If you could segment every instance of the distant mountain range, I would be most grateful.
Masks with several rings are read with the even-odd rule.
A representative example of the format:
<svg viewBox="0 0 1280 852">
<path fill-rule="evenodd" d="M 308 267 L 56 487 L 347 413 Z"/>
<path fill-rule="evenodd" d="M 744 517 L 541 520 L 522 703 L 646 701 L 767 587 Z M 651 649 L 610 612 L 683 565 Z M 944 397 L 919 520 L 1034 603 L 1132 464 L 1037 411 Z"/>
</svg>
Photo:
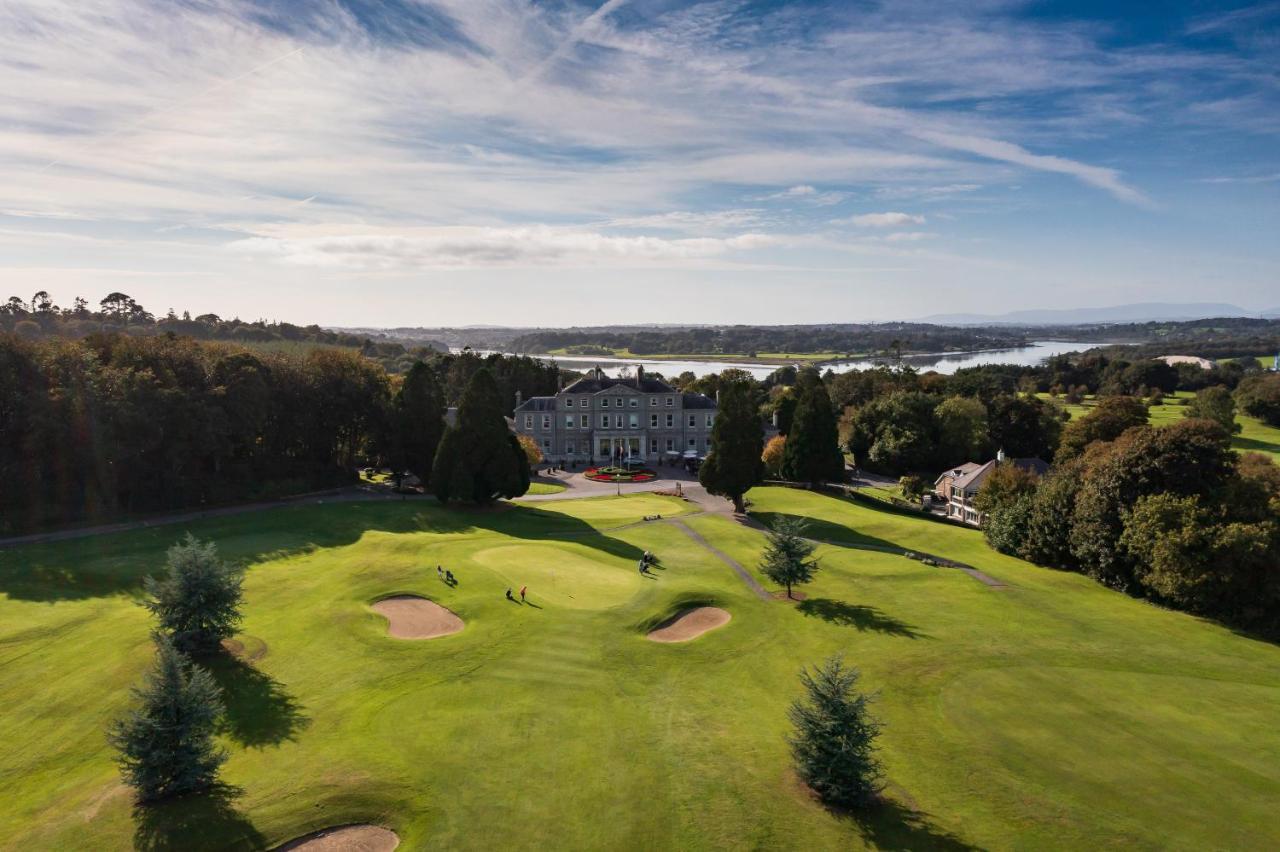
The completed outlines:
<svg viewBox="0 0 1280 852">
<path fill-rule="evenodd" d="M 1280 307 L 1262 312 L 1247 310 L 1236 305 L 1221 303 L 1166 303 L 1150 302 L 1095 308 L 1021 310 L 998 315 L 980 314 L 939 314 L 925 317 L 920 321 L 942 325 L 1074 325 L 1128 323 L 1156 321 L 1181 321 L 1221 317 L 1272 318 L 1280 317 Z"/>
</svg>

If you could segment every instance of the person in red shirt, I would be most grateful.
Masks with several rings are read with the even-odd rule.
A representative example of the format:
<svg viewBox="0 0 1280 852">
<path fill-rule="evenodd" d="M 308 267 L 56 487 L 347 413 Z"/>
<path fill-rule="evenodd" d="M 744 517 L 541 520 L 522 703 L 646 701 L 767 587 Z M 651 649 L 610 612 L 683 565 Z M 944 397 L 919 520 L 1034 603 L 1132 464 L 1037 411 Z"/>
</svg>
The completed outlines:
<svg viewBox="0 0 1280 852">
<path fill-rule="evenodd" d="M 522 586 L 519 592 L 522 604 L 525 600 L 527 590 L 527 586 Z"/>
</svg>

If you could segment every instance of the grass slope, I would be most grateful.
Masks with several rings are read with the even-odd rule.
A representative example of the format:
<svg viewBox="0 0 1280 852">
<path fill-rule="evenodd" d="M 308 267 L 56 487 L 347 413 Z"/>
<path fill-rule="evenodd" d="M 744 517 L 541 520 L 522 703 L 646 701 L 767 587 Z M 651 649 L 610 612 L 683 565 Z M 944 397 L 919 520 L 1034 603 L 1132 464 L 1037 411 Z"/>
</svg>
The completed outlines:
<svg viewBox="0 0 1280 852">
<path fill-rule="evenodd" d="M 192 533 L 217 540 L 226 556 L 247 565 L 246 663 L 224 661 L 215 668 L 229 700 L 227 781 L 240 791 L 133 814 L 101 734 L 150 658 L 147 615 L 135 604 L 141 577 L 161 567 L 164 548 L 183 531 L 171 527 L 0 552 L 0 849 L 76 849 L 91 835 L 96 848 L 261 848 L 327 825 L 370 820 L 396 829 L 407 848 L 871 847 L 906 848 L 1139 846 L 1148 848 L 1269 847 L 1280 842 L 1272 807 L 1280 791 L 1280 650 L 1192 618 L 1133 601 L 1078 576 L 1048 571 L 988 551 L 977 533 L 801 491 L 758 489 L 750 495 L 760 516 L 806 515 L 824 539 L 922 549 L 972 563 L 1010 586 L 992 590 L 963 573 L 871 551 L 822 546 L 823 570 L 801 605 L 755 599 L 726 565 L 670 523 L 633 523 L 646 514 L 677 515 L 688 505 L 648 494 L 517 506 L 482 512 L 449 511 L 424 503 L 378 502 L 289 508 L 192 524 Z M 836 651 L 862 668 L 887 727 L 883 740 L 892 804 L 862 824 L 828 813 L 804 794 L 788 767 L 785 710 L 797 692 L 796 669 Z M 392 640 L 370 602 L 392 593 L 420 593 L 449 607 L 467 622 L 460 634 L 423 643 Z M 695 602 L 722 606 L 734 615 L 725 627 L 686 645 L 657 645 L 642 638 L 649 626 Z M 758 559 L 762 535 L 722 517 L 692 515 L 685 522 L 748 568 Z M 645 548 L 663 560 L 656 579 L 641 578 L 633 565 Z M 526 582 L 535 607 L 506 602 L 503 590 Z M 458 575 L 457 589 L 437 582 L 436 563 Z"/>
</svg>

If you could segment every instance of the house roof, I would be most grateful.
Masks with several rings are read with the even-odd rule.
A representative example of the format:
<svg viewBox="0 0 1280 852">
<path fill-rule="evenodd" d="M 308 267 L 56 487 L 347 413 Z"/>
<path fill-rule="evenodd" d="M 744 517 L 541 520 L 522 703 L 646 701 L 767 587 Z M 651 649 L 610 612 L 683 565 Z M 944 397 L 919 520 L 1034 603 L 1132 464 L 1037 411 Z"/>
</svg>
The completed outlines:
<svg viewBox="0 0 1280 852">
<path fill-rule="evenodd" d="M 620 387 L 647 393 L 675 393 L 674 389 L 664 381 L 646 376 L 631 378 L 613 378 L 599 374 L 593 373 L 576 381 L 564 389 L 561 393 L 572 394 L 593 394 Z"/>
<path fill-rule="evenodd" d="M 557 407 L 555 396 L 537 396 L 525 400 L 513 410 L 517 413 L 526 413 L 555 411 Z"/>
<path fill-rule="evenodd" d="M 953 478 L 952 485 L 965 491 L 976 491 L 995 468 L 998 462 L 994 459 L 984 463 L 966 463 L 943 473 L 935 481 L 935 485 L 948 475 Z M 1006 460 L 1013 465 L 1041 477 L 1049 470 L 1049 464 L 1038 458 L 1029 457 Z"/>
<path fill-rule="evenodd" d="M 976 490 L 995 467 L 996 461 L 992 460 L 979 465 L 970 464 L 971 469 L 963 473 L 953 481 L 953 486 L 966 491 Z"/>
<path fill-rule="evenodd" d="M 684 409 L 700 409 L 711 410 L 717 407 L 715 401 L 704 394 L 687 392 L 683 394 L 683 405 Z"/>
</svg>

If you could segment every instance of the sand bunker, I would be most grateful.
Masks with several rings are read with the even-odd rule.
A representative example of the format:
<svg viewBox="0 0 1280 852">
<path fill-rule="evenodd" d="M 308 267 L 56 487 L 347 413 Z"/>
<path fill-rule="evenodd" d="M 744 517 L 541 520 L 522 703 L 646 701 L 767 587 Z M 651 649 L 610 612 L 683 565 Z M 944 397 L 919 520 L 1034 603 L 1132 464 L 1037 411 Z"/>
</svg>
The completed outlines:
<svg viewBox="0 0 1280 852">
<path fill-rule="evenodd" d="M 687 610 L 668 620 L 647 634 L 647 638 L 653 641 L 667 643 L 689 641 L 729 622 L 731 616 L 729 612 L 719 608 L 703 606 Z"/>
<path fill-rule="evenodd" d="M 390 852 L 399 846 L 399 838 L 395 833 L 387 829 L 371 825 L 352 825 L 322 830 L 288 842 L 277 848 L 276 852 Z"/>
<path fill-rule="evenodd" d="M 375 603 L 372 608 L 389 620 L 388 633 L 392 637 L 406 639 L 429 639 L 460 632 L 464 627 L 464 622 L 453 612 L 427 599 L 415 596 L 404 595 L 386 598 Z"/>
</svg>

